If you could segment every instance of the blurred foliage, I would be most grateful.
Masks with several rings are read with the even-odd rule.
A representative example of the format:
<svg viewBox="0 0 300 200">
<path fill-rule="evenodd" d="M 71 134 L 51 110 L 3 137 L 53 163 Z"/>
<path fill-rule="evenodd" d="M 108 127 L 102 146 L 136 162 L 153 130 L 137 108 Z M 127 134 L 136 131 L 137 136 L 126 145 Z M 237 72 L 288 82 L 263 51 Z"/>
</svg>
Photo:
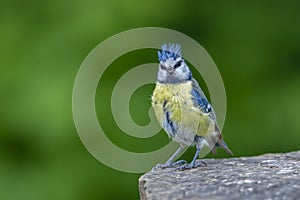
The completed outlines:
<svg viewBox="0 0 300 200">
<path fill-rule="evenodd" d="M 1 62 L 0 85 L 1 102 L 0 109 L 0 199 L 138 199 L 138 178 L 141 174 L 129 174 L 113 170 L 103 165 L 90 155 L 80 141 L 73 123 L 71 105 L 72 90 L 74 79 L 81 63 L 88 53 L 99 43 L 114 34 L 136 27 L 153 26 L 170 28 L 186 34 L 198 41 L 210 54 L 218 66 L 223 78 L 227 92 L 228 108 L 225 126 L 223 131 L 225 139 L 237 157 L 272 152 L 285 152 L 299 149 L 300 115 L 300 27 L 298 23 L 300 16 L 300 2 L 295 0 L 287 1 L 217 1 L 132 1 L 128 0 L 120 1 L 33 1 L 1 0 L 0 5 L 0 54 Z M 114 62 L 98 86 L 103 88 L 105 99 L 110 98 L 112 87 L 121 73 L 138 64 L 156 61 L 156 54 L 153 49 L 128 53 Z M 117 130 L 113 121 L 104 123 L 105 128 L 113 130 L 109 138 L 124 149 L 140 152 L 158 148 L 168 142 L 168 138 L 162 133 L 146 141 L 131 138 Z M 147 114 L 150 104 L 148 99 L 154 85 L 147 85 L 138 89 L 134 95 L 130 107 L 133 118 L 137 123 L 147 124 Z M 103 113 L 109 119 L 111 114 L 106 99 L 102 103 L 97 92 L 97 110 L 100 118 Z M 189 161 L 195 149 L 191 149 L 183 156 Z M 220 151 L 217 157 L 225 156 L 224 152 Z"/>
</svg>

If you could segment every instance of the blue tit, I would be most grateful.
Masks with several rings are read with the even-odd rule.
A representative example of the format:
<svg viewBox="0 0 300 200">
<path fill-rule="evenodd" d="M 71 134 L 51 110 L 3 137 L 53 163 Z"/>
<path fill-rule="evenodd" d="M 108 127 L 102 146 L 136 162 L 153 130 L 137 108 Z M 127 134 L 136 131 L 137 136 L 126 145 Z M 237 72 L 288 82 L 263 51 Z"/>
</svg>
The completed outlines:
<svg viewBox="0 0 300 200">
<path fill-rule="evenodd" d="M 192 145 L 195 145 L 197 149 L 193 159 L 190 163 L 186 164 L 180 166 L 180 169 L 188 169 L 196 167 L 196 160 L 203 145 L 208 146 L 215 155 L 216 151 L 216 147 L 222 147 L 228 154 L 233 155 L 231 151 L 223 140 L 216 118 L 215 112 L 205 96 L 197 81 L 193 78 L 192 73 L 182 57 L 180 45 L 170 44 L 168 45 L 164 44 L 161 51 L 158 51 L 159 68 L 158 69 L 156 85 L 152 97 L 152 106 L 158 121 L 169 137 L 180 144 L 179 149 L 170 157 L 166 163 L 157 165 L 160 167 L 170 167 L 181 163 L 185 163 L 187 161 L 174 161 L 186 148 Z"/>
</svg>

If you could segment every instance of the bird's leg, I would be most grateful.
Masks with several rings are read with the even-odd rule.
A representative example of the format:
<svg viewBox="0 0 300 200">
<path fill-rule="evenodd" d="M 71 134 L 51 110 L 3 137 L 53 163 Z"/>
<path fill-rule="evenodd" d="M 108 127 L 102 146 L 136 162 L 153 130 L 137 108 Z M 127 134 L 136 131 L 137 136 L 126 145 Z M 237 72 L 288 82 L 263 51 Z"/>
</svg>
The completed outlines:
<svg viewBox="0 0 300 200">
<path fill-rule="evenodd" d="M 196 160 L 198 157 L 201 149 L 203 145 L 203 139 L 202 137 L 200 138 L 197 137 L 195 138 L 196 146 L 197 149 L 192 161 L 189 164 L 180 166 L 176 169 L 181 170 L 189 169 L 197 167 L 196 164 Z M 205 166 L 207 165 L 203 162 L 199 162 L 202 163 L 197 166 Z"/>
<path fill-rule="evenodd" d="M 179 166 L 177 169 L 180 170 L 190 169 L 195 167 L 195 164 L 196 160 L 198 157 L 200 150 L 200 148 L 197 148 L 196 152 L 192 161 L 190 161 L 192 162 L 186 165 Z"/>
<path fill-rule="evenodd" d="M 200 152 L 200 148 L 197 148 L 196 152 L 191 163 L 190 164 L 191 168 L 194 168 L 195 166 L 196 159 L 197 159 Z"/>
<path fill-rule="evenodd" d="M 186 161 L 182 160 L 178 161 L 174 163 L 173 164 L 173 160 L 175 160 L 178 155 L 182 153 L 183 150 L 184 152 L 185 146 L 180 146 L 172 156 L 168 159 L 166 163 L 162 164 L 158 164 L 152 169 L 162 168 L 164 168 L 173 167 L 171 166 L 176 165 L 182 163 L 186 163 Z"/>
</svg>

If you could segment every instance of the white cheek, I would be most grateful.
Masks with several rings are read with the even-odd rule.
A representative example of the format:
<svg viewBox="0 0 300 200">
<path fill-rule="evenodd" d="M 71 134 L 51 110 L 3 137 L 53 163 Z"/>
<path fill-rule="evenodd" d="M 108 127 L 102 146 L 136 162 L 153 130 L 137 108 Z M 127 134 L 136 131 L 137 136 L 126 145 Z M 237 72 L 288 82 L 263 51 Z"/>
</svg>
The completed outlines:
<svg viewBox="0 0 300 200">
<path fill-rule="evenodd" d="M 176 73 L 177 77 L 180 77 L 178 78 L 183 79 L 187 78 L 187 77 L 189 73 L 188 67 L 187 69 L 185 66 L 181 66 L 183 67 L 180 67 L 176 69 Z"/>
<path fill-rule="evenodd" d="M 166 77 L 168 76 L 168 72 L 165 70 L 163 70 L 163 74 L 165 78 Z"/>
<path fill-rule="evenodd" d="M 183 74 L 182 70 L 178 68 L 178 69 L 175 70 L 175 73 L 178 78 L 180 78 L 184 75 Z"/>
<path fill-rule="evenodd" d="M 167 73 L 165 70 L 160 70 L 160 74 L 162 79 L 166 79 L 168 74 Z"/>
<path fill-rule="evenodd" d="M 183 67 L 179 67 L 181 68 L 181 72 L 183 73 L 187 73 L 188 72 L 188 68 L 185 66 L 181 66 Z"/>
<path fill-rule="evenodd" d="M 185 66 L 182 66 L 180 67 L 175 70 L 177 74 L 180 74 L 178 75 L 186 73 L 186 71 L 184 67 Z"/>
</svg>

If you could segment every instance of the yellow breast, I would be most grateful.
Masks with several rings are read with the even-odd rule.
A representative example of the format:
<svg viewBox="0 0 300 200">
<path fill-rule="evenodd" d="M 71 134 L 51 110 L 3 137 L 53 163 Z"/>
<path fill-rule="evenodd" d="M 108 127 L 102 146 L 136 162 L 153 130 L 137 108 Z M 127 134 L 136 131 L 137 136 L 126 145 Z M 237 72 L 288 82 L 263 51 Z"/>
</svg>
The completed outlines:
<svg viewBox="0 0 300 200">
<path fill-rule="evenodd" d="M 152 97 L 152 105 L 157 116 L 158 120 L 163 119 L 163 106 L 164 108 L 169 110 L 172 114 L 171 119 L 177 121 L 181 120 L 181 111 L 182 105 L 187 103 L 188 97 L 189 96 L 190 96 L 191 87 L 191 83 L 189 82 L 185 82 L 187 83 L 177 84 L 163 84 L 157 83 Z"/>
<path fill-rule="evenodd" d="M 152 105 L 155 112 L 157 118 L 161 126 L 164 127 L 165 115 L 166 109 L 170 114 L 170 120 L 173 122 L 178 124 L 181 134 L 185 134 L 205 136 L 208 130 L 211 121 L 208 115 L 202 113 L 200 109 L 194 105 L 192 98 L 191 92 L 192 88 L 192 81 L 186 81 L 188 82 L 177 84 L 163 84 L 157 83 L 152 97 Z"/>
</svg>

